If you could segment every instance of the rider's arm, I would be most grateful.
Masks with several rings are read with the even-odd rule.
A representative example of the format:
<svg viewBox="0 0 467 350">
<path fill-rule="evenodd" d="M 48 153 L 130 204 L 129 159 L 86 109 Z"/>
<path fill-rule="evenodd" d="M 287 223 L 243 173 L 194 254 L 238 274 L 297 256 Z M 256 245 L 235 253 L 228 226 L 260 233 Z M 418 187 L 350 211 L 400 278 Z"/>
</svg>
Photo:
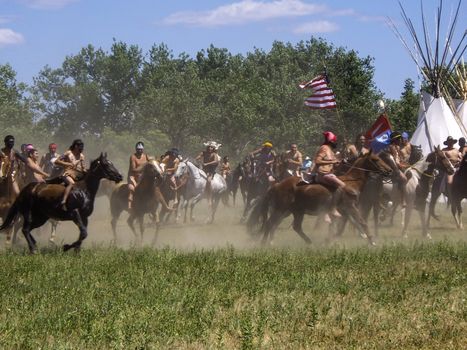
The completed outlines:
<svg viewBox="0 0 467 350">
<path fill-rule="evenodd" d="M 71 162 L 67 161 L 68 159 L 68 157 L 66 153 L 65 154 L 55 160 L 54 164 L 59 166 L 66 167 L 73 167 L 73 164 Z"/>
<path fill-rule="evenodd" d="M 26 158 L 26 163 L 25 161 L 26 166 L 30 168 L 33 172 L 37 173 L 45 177 L 48 177 L 49 175 L 49 174 L 43 171 L 38 165 L 34 163 L 32 159 L 28 158 Z"/>
<path fill-rule="evenodd" d="M 260 149 L 257 149 L 251 152 L 250 155 L 252 157 L 261 152 L 262 148 L 258 148 Z"/>
</svg>

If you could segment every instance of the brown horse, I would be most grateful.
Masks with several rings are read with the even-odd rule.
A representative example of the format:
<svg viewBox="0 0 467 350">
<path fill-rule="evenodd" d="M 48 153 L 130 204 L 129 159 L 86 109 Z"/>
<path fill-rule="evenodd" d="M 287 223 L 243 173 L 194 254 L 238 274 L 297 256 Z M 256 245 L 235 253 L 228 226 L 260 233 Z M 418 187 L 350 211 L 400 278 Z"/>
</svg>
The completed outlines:
<svg viewBox="0 0 467 350">
<path fill-rule="evenodd" d="M 251 234 L 255 233 L 255 229 L 260 225 L 259 233 L 263 233 L 263 244 L 272 238 L 274 232 L 282 220 L 290 214 L 294 216 L 293 228 L 305 242 L 312 243 L 303 231 L 302 224 L 305 214 L 318 216 L 323 212 L 329 210 L 333 194 L 331 189 L 320 184 L 299 185 L 301 180 L 296 177 L 290 177 L 275 185 L 267 191 L 266 195 L 259 200 L 253 209 L 246 226 Z M 359 231 L 367 237 L 370 243 L 374 244 L 366 222 L 362 217 L 358 208 L 358 197 L 367 179 L 370 172 L 388 174 L 392 171 L 389 166 L 378 157 L 370 152 L 356 160 L 353 166 L 348 170 L 346 174 L 338 177 L 347 184 L 338 202 L 338 207 L 343 216 L 349 216 Z"/>
<path fill-rule="evenodd" d="M 162 180 L 161 175 L 155 164 L 149 162 L 144 165 L 140 181 L 136 188 L 134 193 L 132 210 L 128 210 L 128 199 L 129 189 L 127 184 L 117 185 L 114 189 L 110 198 L 111 220 L 111 225 L 114 237 L 114 243 L 117 243 L 117 238 L 116 225 L 119 217 L 123 211 L 128 211 L 130 215 L 127 220 L 128 224 L 136 238 L 138 244 L 142 243 L 144 231 L 144 215 L 152 213 L 156 229 L 153 243 L 155 242 L 160 226 L 160 222 L 158 216 L 158 205 L 161 204 L 167 210 L 172 210 L 167 204 L 159 188 Z M 134 224 L 135 219 L 138 221 L 140 230 L 140 237 L 138 237 Z"/>
<path fill-rule="evenodd" d="M 461 161 L 459 169 L 454 175 L 452 186 L 451 211 L 456 223 L 458 229 L 463 229 L 462 214 L 462 210 L 461 201 L 465 198 L 467 198 L 467 153 Z"/>
<path fill-rule="evenodd" d="M 92 214 L 94 207 L 94 202 L 101 178 L 106 178 L 118 182 L 122 180 L 122 176 L 114 166 L 107 158 L 107 155 L 101 154 L 98 158 L 92 161 L 84 179 L 76 183 L 69 197 L 66 205 L 67 209 L 63 209 L 61 203 L 65 187 L 61 184 L 31 183 L 24 187 L 10 209 L 5 221 L 0 227 L 0 231 L 11 227 L 19 214 L 23 217 L 23 226 L 22 230 L 29 247 L 30 252 L 33 253 L 37 250 L 36 245 L 36 241 L 31 234 L 32 229 L 40 227 L 50 218 L 61 221 L 73 221 L 79 228 L 79 239 L 70 245 L 65 244 L 63 248 L 66 251 L 72 248 L 79 250 L 83 241 L 87 236 L 88 217 Z"/>
</svg>

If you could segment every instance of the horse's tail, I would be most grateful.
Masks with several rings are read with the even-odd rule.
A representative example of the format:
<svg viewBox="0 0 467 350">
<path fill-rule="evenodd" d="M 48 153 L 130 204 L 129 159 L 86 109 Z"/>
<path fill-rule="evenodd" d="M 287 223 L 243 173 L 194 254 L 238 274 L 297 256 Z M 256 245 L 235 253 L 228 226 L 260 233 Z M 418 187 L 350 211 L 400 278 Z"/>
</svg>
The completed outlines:
<svg viewBox="0 0 467 350">
<path fill-rule="evenodd" d="M 8 229 L 12 226 L 13 226 L 15 220 L 19 213 L 19 205 L 18 201 L 18 197 L 8 211 L 7 215 L 4 221 L 0 227 L 0 231 L 2 231 Z"/>
<path fill-rule="evenodd" d="M 260 197 L 258 199 L 254 205 L 249 216 L 246 224 L 248 233 L 253 236 L 259 234 L 263 231 L 265 223 L 268 218 L 268 213 L 274 187 L 271 187 L 267 192 Z"/>
</svg>

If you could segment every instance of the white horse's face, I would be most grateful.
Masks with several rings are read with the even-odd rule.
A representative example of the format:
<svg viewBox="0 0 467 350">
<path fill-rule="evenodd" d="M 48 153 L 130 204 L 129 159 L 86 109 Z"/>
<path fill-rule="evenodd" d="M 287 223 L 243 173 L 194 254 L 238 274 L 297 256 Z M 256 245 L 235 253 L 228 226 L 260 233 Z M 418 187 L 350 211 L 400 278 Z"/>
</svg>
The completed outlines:
<svg viewBox="0 0 467 350">
<path fill-rule="evenodd" d="M 186 161 L 181 161 L 178 166 L 177 170 L 175 174 L 176 177 L 179 177 L 186 173 L 187 169 L 187 165 Z"/>
</svg>

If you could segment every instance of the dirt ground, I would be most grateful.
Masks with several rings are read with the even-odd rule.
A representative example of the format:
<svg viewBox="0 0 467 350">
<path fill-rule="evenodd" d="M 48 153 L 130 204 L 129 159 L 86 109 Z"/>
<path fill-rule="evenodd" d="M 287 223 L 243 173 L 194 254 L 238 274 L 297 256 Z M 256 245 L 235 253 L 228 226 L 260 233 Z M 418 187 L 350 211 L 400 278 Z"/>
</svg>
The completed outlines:
<svg viewBox="0 0 467 350">
<path fill-rule="evenodd" d="M 155 231 L 148 217 L 145 219 L 146 227 L 143 239 L 143 246 L 152 246 L 158 249 L 169 247 L 182 250 L 209 249 L 232 247 L 239 249 L 257 248 L 260 244 L 248 235 L 244 226 L 240 222 L 243 205 L 237 203 L 236 207 L 220 205 L 214 223 L 210 225 L 204 224 L 207 217 L 208 209 L 206 202 L 202 201 L 195 209 L 195 222 L 187 224 L 171 222 L 161 227 L 156 243 L 152 245 L 154 238 Z M 108 199 L 104 197 L 96 198 L 96 209 L 91 217 L 88 230 L 89 234 L 88 238 L 84 241 L 83 248 L 110 246 L 113 238 L 110 223 L 110 212 Z M 400 232 L 400 213 L 397 214 L 395 226 L 389 227 L 387 223 L 383 223 L 380 228 L 380 234 L 376 240 L 378 245 L 406 243 L 410 244 L 416 241 L 423 241 L 420 231 L 420 221 L 416 212 L 412 218 L 408 239 L 402 239 Z M 430 232 L 434 241 L 447 239 L 454 241 L 467 241 L 467 235 L 464 231 L 455 229 L 455 225 L 444 204 L 439 204 L 438 209 L 442 219 L 438 222 L 434 221 Z M 276 233 L 272 246 L 277 247 L 304 248 L 304 241 L 291 229 L 291 217 L 283 221 Z M 328 226 L 323 222 L 316 228 L 316 218 L 307 216 L 303 226 L 305 231 L 312 240 L 311 248 L 319 248 L 327 246 Z M 126 223 L 127 213 L 123 213 L 119 220 L 117 228 L 118 233 L 117 246 L 123 248 L 135 247 L 136 242 L 135 237 Z M 341 239 L 333 242 L 333 246 L 347 248 L 367 245 L 367 241 L 361 238 L 356 230 L 349 226 Z M 61 222 L 58 227 L 56 241 L 58 245 L 73 242 L 78 236 L 78 229 L 72 222 Z M 46 224 L 43 228 L 33 231 L 40 248 L 48 246 L 50 225 Z M 24 248 L 25 242 L 20 231 L 18 246 Z M 5 247 L 5 236 L 3 233 L 0 237 L 0 247 Z"/>
</svg>

